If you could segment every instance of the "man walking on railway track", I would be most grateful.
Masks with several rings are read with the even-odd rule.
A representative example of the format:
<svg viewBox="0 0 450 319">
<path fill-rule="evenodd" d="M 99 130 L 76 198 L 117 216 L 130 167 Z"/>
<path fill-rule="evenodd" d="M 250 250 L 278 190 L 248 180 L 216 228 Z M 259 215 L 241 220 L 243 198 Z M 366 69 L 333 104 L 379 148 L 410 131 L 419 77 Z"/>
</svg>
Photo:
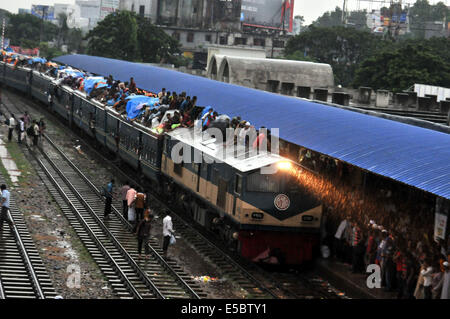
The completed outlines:
<svg viewBox="0 0 450 319">
<path fill-rule="evenodd" d="M 33 120 L 33 145 L 36 146 L 38 145 L 38 140 L 40 132 L 39 127 L 39 126 L 36 120 Z"/>
<path fill-rule="evenodd" d="M 127 221 L 128 219 L 128 208 L 127 197 L 127 193 L 130 188 L 129 183 L 127 180 L 123 186 L 122 186 L 120 191 L 123 207 L 123 216 Z"/>
<path fill-rule="evenodd" d="M 135 204 L 136 216 L 136 224 L 137 224 L 143 219 L 144 209 L 145 207 L 146 195 L 142 192 L 140 187 L 137 187 L 137 191 Z"/>
<path fill-rule="evenodd" d="M 8 140 L 10 143 L 12 139 L 12 135 L 14 130 L 16 126 L 16 122 L 15 115 L 13 114 L 11 114 L 11 116 L 9 120 L 8 129 L 9 127 L 8 134 Z"/>
<path fill-rule="evenodd" d="M 172 219 L 170 215 L 171 213 L 168 209 L 166 212 L 166 216 L 163 220 L 163 255 L 166 260 L 167 258 L 167 250 L 174 232 L 173 228 Z"/>
<path fill-rule="evenodd" d="M 13 226 L 13 222 L 8 218 L 8 214 L 10 203 L 10 193 L 7 189 L 6 185 L 2 184 L 0 188 L 1 192 L 1 201 L 0 222 L 0 231 L 2 231 L 3 226 L 3 222 L 6 221 L 10 226 L 11 227 Z"/>
<path fill-rule="evenodd" d="M 113 178 L 107 185 L 106 189 L 104 189 L 105 202 L 105 206 L 104 215 L 105 220 L 108 219 L 112 209 L 112 201 L 114 182 L 115 182 Z"/>
<path fill-rule="evenodd" d="M 149 249 L 148 242 L 150 234 L 152 217 L 149 210 L 147 210 L 144 215 L 144 219 L 140 221 L 137 227 L 136 233 L 138 240 L 138 250 L 139 258 L 141 258 L 142 247 L 144 244 L 144 249 L 146 257 L 147 259 L 149 255 Z"/>
</svg>

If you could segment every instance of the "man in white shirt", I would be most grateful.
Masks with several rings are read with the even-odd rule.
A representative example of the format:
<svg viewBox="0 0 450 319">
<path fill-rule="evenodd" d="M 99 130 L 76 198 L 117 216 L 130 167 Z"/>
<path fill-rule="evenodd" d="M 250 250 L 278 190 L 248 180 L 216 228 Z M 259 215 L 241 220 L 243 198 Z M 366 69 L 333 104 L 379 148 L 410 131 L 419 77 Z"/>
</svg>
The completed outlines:
<svg viewBox="0 0 450 319">
<path fill-rule="evenodd" d="M 6 185 L 2 184 L 0 188 L 1 192 L 1 201 L 0 222 L 0 231 L 2 231 L 3 223 L 5 220 L 11 227 L 13 226 L 13 222 L 8 218 L 8 214 L 10 203 L 10 192 L 6 189 Z"/>
<path fill-rule="evenodd" d="M 9 120 L 9 124 L 8 129 L 9 127 L 8 137 L 8 141 L 11 142 L 12 138 L 12 134 L 16 126 L 16 122 L 14 114 L 11 114 L 11 116 Z"/>
<path fill-rule="evenodd" d="M 21 143 L 22 139 L 24 138 L 25 128 L 24 118 L 22 116 L 19 120 L 19 126 L 18 139 L 18 143 Z"/>
<path fill-rule="evenodd" d="M 426 259 L 423 264 L 423 269 L 422 269 L 420 274 L 422 275 L 424 279 L 423 288 L 424 295 L 424 299 L 432 299 L 432 285 L 431 287 L 432 281 L 432 275 L 434 270 L 432 266 L 430 266 L 430 262 Z"/>
<path fill-rule="evenodd" d="M 174 232 L 173 228 L 172 219 L 170 215 L 170 211 L 166 211 L 166 215 L 164 219 L 163 220 L 163 254 L 164 258 L 167 258 L 167 252 L 171 237 L 172 236 Z"/>
</svg>

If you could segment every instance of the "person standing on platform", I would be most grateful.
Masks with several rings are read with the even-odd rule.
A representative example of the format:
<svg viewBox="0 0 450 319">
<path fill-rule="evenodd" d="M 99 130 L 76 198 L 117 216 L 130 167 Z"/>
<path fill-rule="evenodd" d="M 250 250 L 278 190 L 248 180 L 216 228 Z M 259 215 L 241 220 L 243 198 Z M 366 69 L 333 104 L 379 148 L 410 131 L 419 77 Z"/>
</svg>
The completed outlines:
<svg viewBox="0 0 450 319">
<path fill-rule="evenodd" d="M 170 217 L 171 212 L 167 210 L 165 218 L 163 220 L 163 254 L 164 258 L 167 258 L 167 251 L 172 237 L 174 233 L 172 220 L 171 215 Z"/>
<path fill-rule="evenodd" d="M 421 271 L 421 275 L 422 275 L 424 279 L 423 288 L 423 293 L 424 299 L 432 299 L 432 278 L 433 268 L 430 264 L 430 263 L 426 258 L 423 264 L 423 268 Z"/>
<path fill-rule="evenodd" d="M 0 231 L 2 231 L 3 226 L 3 222 L 5 222 L 6 221 L 9 225 L 11 227 L 15 224 L 10 220 L 8 216 L 8 212 L 10 207 L 10 193 L 7 189 L 6 185 L 2 184 L 0 188 L 1 192 L 1 201 L 0 222 Z"/>
<path fill-rule="evenodd" d="M 143 218 L 144 211 L 146 198 L 146 195 L 142 192 L 140 187 L 137 187 L 136 202 L 135 201 L 136 217 L 136 222 L 139 223 Z"/>
<path fill-rule="evenodd" d="M 12 139 L 12 135 L 14 130 L 16 126 L 16 122 L 15 115 L 13 114 L 11 114 L 11 116 L 9 120 L 8 129 L 9 127 L 8 134 L 8 140 L 10 143 Z"/>
<path fill-rule="evenodd" d="M 115 182 L 113 178 L 107 185 L 105 190 L 104 188 L 105 204 L 104 217 L 105 219 L 109 219 L 109 215 L 110 215 L 112 209 L 112 205 L 113 189 Z"/>
<path fill-rule="evenodd" d="M 130 188 L 129 183 L 127 180 L 123 186 L 122 186 L 120 191 L 121 195 L 122 202 L 123 206 L 123 216 L 127 221 L 128 219 L 128 210 L 127 197 L 127 193 Z"/>
<path fill-rule="evenodd" d="M 135 206 L 136 195 L 137 193 L 135 189 L 131 186 L 129 190 L 127 191 L 126 200 L 127 198 L 128 212 L 128 221 L 134 223 L 136 219 Z"/>
</svg>

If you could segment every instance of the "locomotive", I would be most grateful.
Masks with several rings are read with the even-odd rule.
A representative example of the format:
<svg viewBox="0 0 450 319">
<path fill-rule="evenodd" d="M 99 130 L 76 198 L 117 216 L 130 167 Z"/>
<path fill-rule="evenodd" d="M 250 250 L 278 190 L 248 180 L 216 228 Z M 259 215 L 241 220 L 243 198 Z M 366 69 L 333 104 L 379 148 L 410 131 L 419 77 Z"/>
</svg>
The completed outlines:
<svg viewBox="0 0 450 319">
<path fill-rule="evenodd" d="M 175 202 L 183 203 L 183 212 L 203 227 L 215 233 L 227 244 L 245 258 L 256 262 L 264 261 L 289 265 L 298 265 L 311 260 L 318 247 L 322 220 L 322 204 L 294 179 L 283 166 L 297 165 L 278 155 L 269 152 L 246 158 L 227 157 L 223 159 L 217 158 L 217 154 L 214 150 L 219 143 L 213 139 L 207 142 L 192 138 L 193 134 L 180 129 L 160 134 L 137 122 L 129 122 L 114 110 L 93 99 L 88 99 L 85 93 L 66 86 L 59 86 L 54 79 L 34 70 L 24 67 L 13 67 L 6 63 L 0 61 L 0 81 L 5 84 L 41 102 L 68 124 L 78 128 L 106 149 L 115 154 L 126 164 L 131 167 L 153 185 L 155 189 Z M 190 152 L 193 158 L 199 151 L 202 155 L 200 160 L 181 162 L 173 158 L 172 150 L 179 143 Z M 279 168 L 275 174 L 263 174 L 261 169 L 272 165 Z"/>
</svg>

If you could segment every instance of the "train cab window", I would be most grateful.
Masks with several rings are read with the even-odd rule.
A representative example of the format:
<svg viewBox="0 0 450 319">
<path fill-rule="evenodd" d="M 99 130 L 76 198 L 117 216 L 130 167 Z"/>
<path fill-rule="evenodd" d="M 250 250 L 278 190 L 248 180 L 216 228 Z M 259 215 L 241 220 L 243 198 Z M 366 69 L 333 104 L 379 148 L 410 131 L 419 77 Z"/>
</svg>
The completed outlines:
<svg viewBox="0 0 450 319">
<path fill-rule="evenodd" d="M 278 175 L 263 175 L 258 172 L 249 175 L 246 179 L 246 186 L 247 184 L 246 190 L 250 192 L 266 192 L 275 193 L 280 192 L 280 183 L 276 176 Z"/>
<path fill-rule="evenodd" d="M 234 190 L 235 194 L 240 195 L 242 194 L 242 176 L 238 174 L 236 174 L 235 177 L 235 188 Z"/>
</svg>

